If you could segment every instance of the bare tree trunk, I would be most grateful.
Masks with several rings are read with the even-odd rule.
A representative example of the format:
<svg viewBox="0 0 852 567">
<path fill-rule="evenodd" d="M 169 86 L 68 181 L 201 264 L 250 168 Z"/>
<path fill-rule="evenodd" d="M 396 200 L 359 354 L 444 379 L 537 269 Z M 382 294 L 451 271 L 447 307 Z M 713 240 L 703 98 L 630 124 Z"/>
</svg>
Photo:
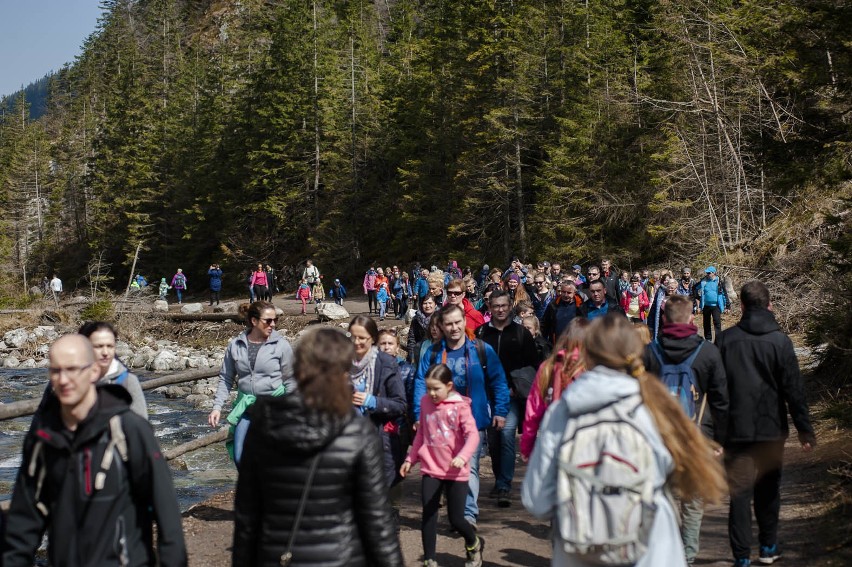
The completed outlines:
<svg viewBox="0 0 852 567">
<path fill-rule="evenodd" d="M 315 224 L 319 224 L 319 196 L 320 174 L 320 119 L 318 85 L 319 81 L 318 72 L 318 35 L 317 12 L 317 1 L 313 0 L 313 21 L 314 43 L 313 63 L 314 75 L 314 127 L 315 141 L 313 197 Z"/>
<path fill-rule="evenodd" d="M 527 240 L 525 224 L 524 197 L 523 192 L 521 150 L 519 127 L 519 123 L 517 107 L 515 107 L 514 112 L 515 140 L 515 175 L 516 179 L 515 188 L 518 225 L 518 233 L 522 257 L 526 258 L 527 252 Z"/>
</svg>

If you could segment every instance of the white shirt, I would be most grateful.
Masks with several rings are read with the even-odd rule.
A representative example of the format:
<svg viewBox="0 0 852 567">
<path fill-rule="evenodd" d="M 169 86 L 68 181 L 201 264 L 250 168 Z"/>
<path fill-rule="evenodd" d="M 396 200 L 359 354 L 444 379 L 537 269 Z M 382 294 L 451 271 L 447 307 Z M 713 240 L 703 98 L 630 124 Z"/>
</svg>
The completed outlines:
<svg viewBox="0 0 852 567">
<path fill-rule="evenodd" d="M 62 282 L 59 278 L 55 276 L 50 282 L 50 287 L 52 291 L 57 292 L 61 292 L 62 290 Z"/>
</svg>

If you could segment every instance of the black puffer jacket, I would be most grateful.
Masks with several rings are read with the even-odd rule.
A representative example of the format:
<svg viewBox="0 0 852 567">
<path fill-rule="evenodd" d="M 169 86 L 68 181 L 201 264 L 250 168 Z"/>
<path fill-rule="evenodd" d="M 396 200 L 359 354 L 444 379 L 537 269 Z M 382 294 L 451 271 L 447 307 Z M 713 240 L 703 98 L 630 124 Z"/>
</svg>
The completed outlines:
<svg viewBox="0 0 852 567">
<path fill-rule="evenodd" d="M 789 434 L 787 415 L 788 409 L 798 433 L 810 441 L 815 442 L 813 429 L 810 422 L 803 381 L 792 342 L 780 329 L 773 314 L 765 309 L 747 309 L 737 325 L 722 332 L 716 342 L 725 365 L 730 399 L 729 423 L 726 444 L 784 440 Z"/>
<path fill-rule="evenodd" d="M 320 565 L 325 567 L 386 566 L 401 566 L 403 562 L 388 501 L 382 466 L 382 449 L 375 425 L 353 412 L 344 418 L 338 418 L 306 408 L 299 394 L 289 396 L 259 398 L 250 409 L 251 422 L 241 462 L 235 502 L 235 526 L 233 560 L 235 566 L 278 566 L 287 545 L 312 458 L 319 453 L 319 462 L 293 548 L 293 567 Z"/>
</svg>

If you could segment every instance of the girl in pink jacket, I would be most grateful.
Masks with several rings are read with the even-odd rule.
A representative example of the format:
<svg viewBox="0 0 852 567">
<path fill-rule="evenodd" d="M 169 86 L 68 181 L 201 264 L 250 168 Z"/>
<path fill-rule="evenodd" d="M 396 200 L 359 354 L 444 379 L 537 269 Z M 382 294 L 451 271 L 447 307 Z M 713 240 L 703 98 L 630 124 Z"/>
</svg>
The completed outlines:
<svg viewBox="0 0 852 567">
<path fill-rule="evenodd" d="M 301 313 L 302 315 L 306 315 L 306 308 L 307 302 L 311 300 L 312 296 L 311 288 L 307 282 L 307 280 L 303 278 L 300 283 L 298 290 L 297 288 L 296 298 L 300 300 L 302 304 Z"/>
<path fill-rule="evenodd" d="M 470 472 L 469 461 L 479 446 L 479 434 L 472 414 L 470 399 L 454 392 L 452 372 L 444 363 L 431 366 L 425 375 L 426 395 L 422 397 L 420 419 L 414 441 L 400 470 L 400 475 L 404 478 L 413 465 L 419 462 L 422 475 L 422 495 L 423 511 L 421 531 L 425 566 L 435 566 L 438 510 L 442 491 L 446 493 L 448 517 L 451 525 L 464 537 L 467 564 L 481 565 L 484 540 L 476 535 L 473 527 L 464 516 L 464 508 L 467 495 Z"/>
</svg>

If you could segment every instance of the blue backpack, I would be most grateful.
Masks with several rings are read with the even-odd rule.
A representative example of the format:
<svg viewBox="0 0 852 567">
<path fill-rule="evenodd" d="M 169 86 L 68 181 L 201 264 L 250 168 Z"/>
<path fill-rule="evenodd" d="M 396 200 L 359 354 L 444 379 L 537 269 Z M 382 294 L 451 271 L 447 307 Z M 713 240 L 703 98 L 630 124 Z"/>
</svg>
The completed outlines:
<svg viewBox="0 0 852 567">
<path fill-rule="evenodd" d="M 691 419 L 695 419 L 696 413 L 696 402 L 699 398 L 699 392 L 694 371 L 692 365 L 705 342 L 703 340 L 686 359 L 677 364 L 667 363 L 667 358 L 659 343 L 655 340 L 651 344 L 651 349 L 659 361 L 660 367 L 660 378 L 671 394 L 676 397 L 687 416 Z"/>
</svg>

